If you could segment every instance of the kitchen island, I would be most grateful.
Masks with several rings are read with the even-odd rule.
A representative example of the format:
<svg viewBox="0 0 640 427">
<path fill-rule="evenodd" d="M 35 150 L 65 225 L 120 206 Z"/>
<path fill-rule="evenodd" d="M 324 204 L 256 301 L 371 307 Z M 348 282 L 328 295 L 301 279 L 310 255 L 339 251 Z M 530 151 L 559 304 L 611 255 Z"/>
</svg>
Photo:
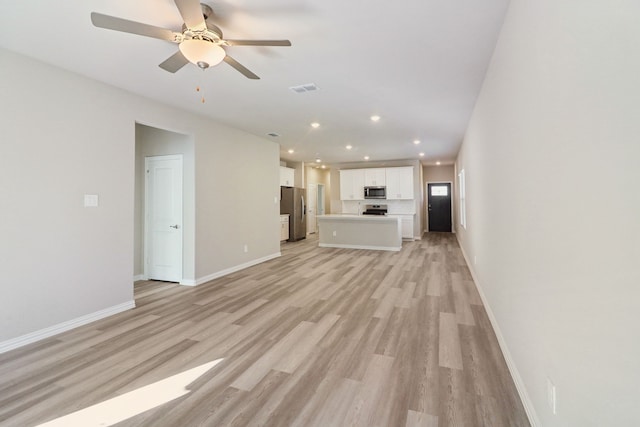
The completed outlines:
<svg viewBox="0 0 640 427">
<path fill-rule="evenodd" d="M 317 216 L 319 232 L 319 247 L 326 247 L 363 249 L 397 251 L 401 251 L 402 239 L 401 218 L 395 217 L 368 215 L 333 214 Z"/>
</svg>

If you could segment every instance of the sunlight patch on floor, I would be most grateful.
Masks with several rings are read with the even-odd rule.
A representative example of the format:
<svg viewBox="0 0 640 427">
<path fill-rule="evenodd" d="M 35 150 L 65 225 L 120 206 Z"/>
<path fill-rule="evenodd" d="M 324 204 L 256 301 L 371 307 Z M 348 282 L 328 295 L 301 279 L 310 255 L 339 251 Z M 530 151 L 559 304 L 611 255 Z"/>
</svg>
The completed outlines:
<svg viewBox="0 0 640 427">
<path fill-rule="evenodd" d="M 108 400 L 42 424 L 36 427 L 73 427 L 77 426 L 88 427 L 101 427 L 113 425 L 192 392 L 185 388 L 223 360 L 218 359 L 172 376 Z"/>
</svg>

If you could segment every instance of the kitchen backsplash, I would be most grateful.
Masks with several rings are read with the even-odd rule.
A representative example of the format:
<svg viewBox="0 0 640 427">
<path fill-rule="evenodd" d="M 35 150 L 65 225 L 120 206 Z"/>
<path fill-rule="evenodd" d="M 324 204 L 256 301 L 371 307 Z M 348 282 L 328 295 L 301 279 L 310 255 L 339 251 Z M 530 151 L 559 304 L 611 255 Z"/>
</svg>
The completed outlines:
<svg viewBox="0 0 640 427">
<path fill-rule="evenodd" d="M 416 214 L 415 200 L 376 200 L 354 201 L 348 201 L 342 201 L 342 213 L 353 214 L 358 214 L 365 210 L 365 205 L 370 204 L 383 204 L 388 206 L 388 214 Z"/>
</svg>

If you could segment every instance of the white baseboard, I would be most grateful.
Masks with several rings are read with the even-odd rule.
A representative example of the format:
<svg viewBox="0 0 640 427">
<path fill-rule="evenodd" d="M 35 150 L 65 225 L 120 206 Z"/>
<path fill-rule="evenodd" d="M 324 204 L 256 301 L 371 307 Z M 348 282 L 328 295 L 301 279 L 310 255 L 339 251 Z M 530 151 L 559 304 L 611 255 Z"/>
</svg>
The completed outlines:
<svg viewBox="0 0 640 427">
<path fill-rule="evenodd" d="M 207 282 L 247 268 L 279 257 L 281 256 L 281 251 L 273 254 L 239 265 L 223 270 L 219 271 L 203 277 L 201 277 L 195 280 L 184 280 L 179 283 L 187 286 L 196 286 Z"/>
<path fill-rule="evenodd" d="M 15 338 L 6 341 L 0 342 L 0 354 L 44 339 L 78 327 L 119 313 L 130 309 L 135 308 L 135 301 L 132 300 L 127 302 L 98 311 L 43 329 Z"/>
<path fill-rule="evenodd" d="M 134 281 L 148 280 L 148 277 L 146 275 L 142 274 L 138 275 L 133 276 L 133 281 L 136 282 Z"/>
<path fill-rule="evenodd" d="M 481 286 L 480 282 L 464 249 L 456 234 L 457 240 L 482 301 L 486 312 L 496 336 L 502 353 L 514 382 L 530 423 L 532 427 L 540 427 L 541 425 L 534 407 L 525 387 L 515 363 L 509 351 L 505 340 L 502 334 L 496 319 Z"/>
</svg>

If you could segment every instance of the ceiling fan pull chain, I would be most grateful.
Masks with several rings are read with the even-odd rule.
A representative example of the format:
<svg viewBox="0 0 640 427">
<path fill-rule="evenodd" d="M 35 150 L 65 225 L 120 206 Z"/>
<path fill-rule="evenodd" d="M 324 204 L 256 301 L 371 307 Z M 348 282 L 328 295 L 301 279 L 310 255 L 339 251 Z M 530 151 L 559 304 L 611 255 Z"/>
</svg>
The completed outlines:
<svg viewBox="0 0 640 427">
<path fill-rule="evenodd" d="M 201 76 L 201 83 L 200 85 L 196 87 L 196 92 L 198 92 L 200 94 L 201 98 L 200 100 L 203 105 L 205 103 L 204 84 L 204 80 Z"/>
</svg>

